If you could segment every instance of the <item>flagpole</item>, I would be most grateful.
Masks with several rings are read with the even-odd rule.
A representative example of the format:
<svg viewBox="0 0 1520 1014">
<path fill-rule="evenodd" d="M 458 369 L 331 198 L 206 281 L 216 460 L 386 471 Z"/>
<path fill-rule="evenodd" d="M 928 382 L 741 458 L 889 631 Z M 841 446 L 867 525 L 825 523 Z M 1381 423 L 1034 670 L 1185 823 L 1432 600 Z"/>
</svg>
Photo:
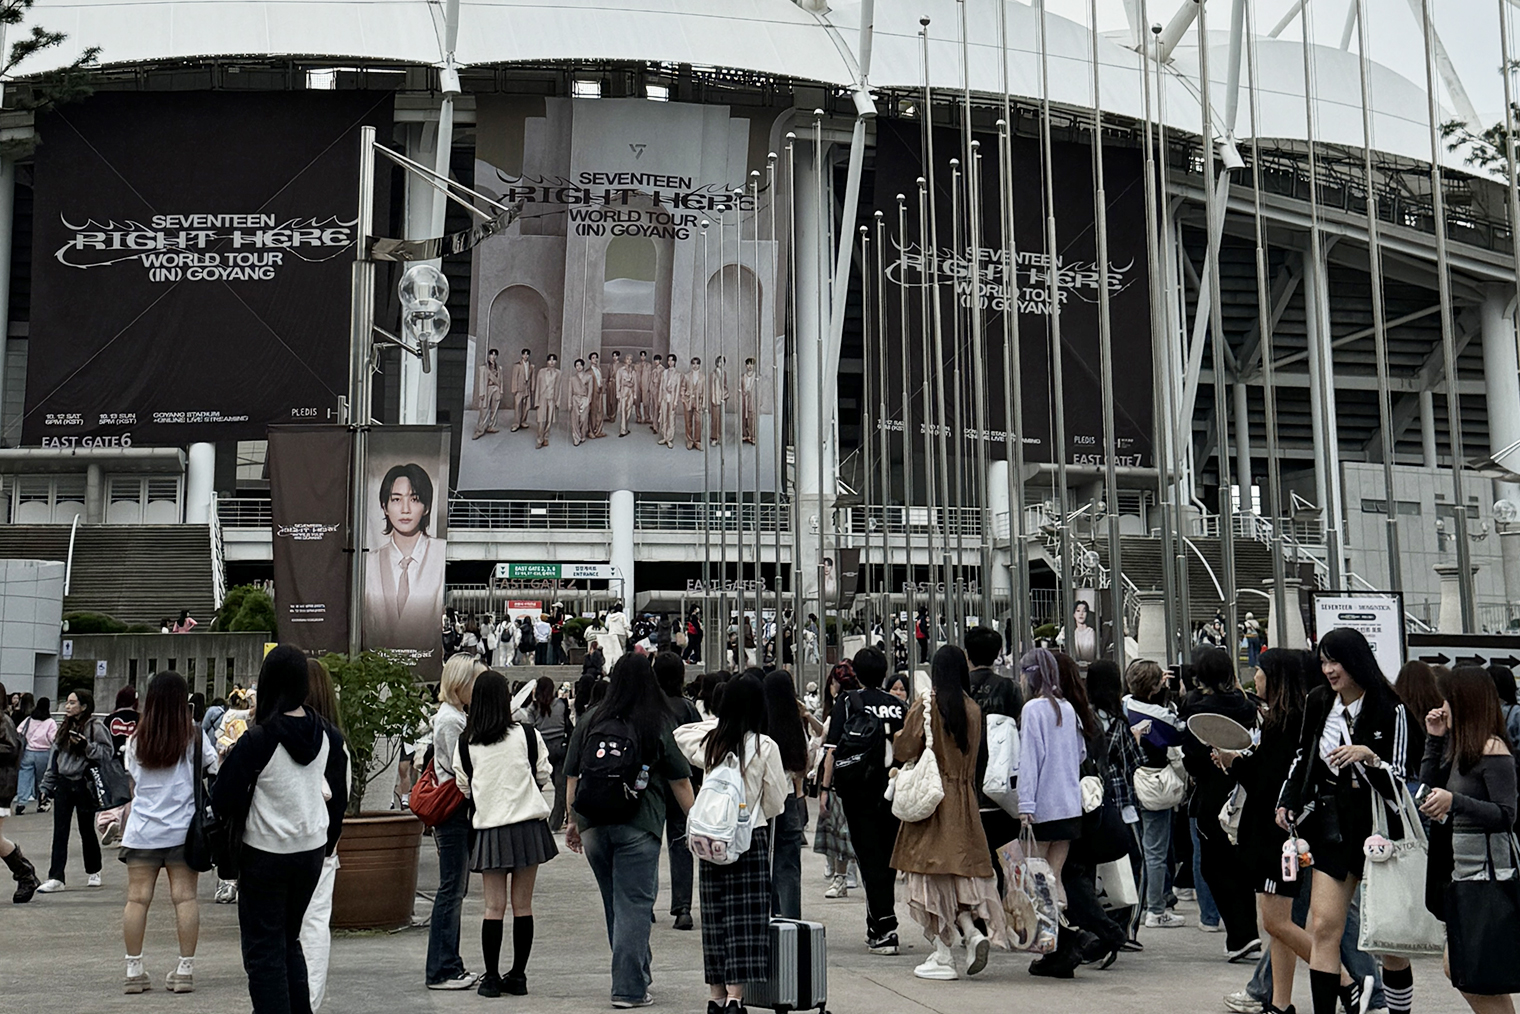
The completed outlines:
<svg viewBox="0 0 1520 1014">
<path fill-rule="evenodd" d="M 953 384 L 953 430 L 955 434 L 953 445 L 954 474 L 953 487 L 955 546 L 954 563 L 950 568 L 951 609 L 947 621 L 947 639 L 958 643 L 964 635 L 964 527 L 962 521 L 964 515 L 965 483 L 964 451 L 966 440 L 962 375 L 962 316 L 957 279 L 964 255 L 961 228 L 962 167 L 959 158 L 952 158 L 950 162 L 951 172 L 951 265 L 952 285 L 951 312 L 952 322 L 951 365 Z M 949 516 L 951 499 L 947 498 L 945 511 Z"/>
<path fill-rule="evenodd" d="M 827 265 L 832 216 L 825 217 L 828 207 L 825 200 L 825 164 L 822 135 L 823 109 L 816 109 L 814 115 L 814 155 L 817 182 L 816 191 L 816 219 L 818 223 L 819 267 L 818 331 L 814 351 L 815 356 L 817 411 L 817 487 L 818 555 L 816 579 L 820 608 L 818 633 L 819 685 L 825 688 L 827 675 L 827 635 L 828 603 L 823 580 L 828 523 L 825 513 L 826 464 L 824 458 L 828 444 L 826 430 L 829 424 L 825 419 L 825 387 L 823 377 L 826 365 L 825 342 L 828 332 L 825 307 L 830 299 Z"/>
<path fill-rule="evenodd" d="M 910 346 L 909 299 L 907 277 L 907 215 L 905 195 L 900 193 L 896 195 L 898 224 L 899 307 L 901 370 L 902 385 L 901 398 L 903 461 L 903 522 L 905 549 L 904 605 L 908 618 L 908 650 L 910 671 L 919 660 L 915 657 L 917 646 L 912 627 L 917 618 L 918 593 L 913 553 L 912 517 L 915 481 L 912 424 L 914 417 L 911 405 L 911 376 L 912 360 Z M 920 275 L 923 269 L 920 257 Z"/>
<path fill-rule="evenodd" d="M 710 472 L 710 440 L 703 439 L 704 558 L 703 566 L 704 580 L 703 606 L 711 602 L 712 592 L 712 506 Z M 703 219 L 700 224 L 702 244 L 703 268 L 702 304 L 703 308 L 703 357 L 710 370 L 714 367 L 710 355 L 710 314 L 708 294 L 711 277 L 708 236 L 709 220 Z M 704 673 L 712 673 L 711 661 L 712 644 L 708 643 L 703 652 Z M 704 409 L 710 407 L 711 375 L 703 393 Z M 706 615 L 705 622 L 711 624 L 711 617 Z"/>
<path fill-rule="evenodd" d="M 862 399 L 861 426 L 862 468 L 861 495 L 865 527 L 862 560 L 859 573 L 860 591 L 870 599 L 869 556 L 872 545 L 870 493 L 874 477 L 871 471 L 873 444 L 871 425 L 873 417 L 869 407 L 872 388 L 871 369 L 868 365 L 872 336 L 873 307 L 872 302 L 873 288 L 871 276 L 871 244 L 868 226 L 858 226 L 861 246 L 860 272 L 862 297 Z"/>
<path fill-rule="evenodd" d="M 1013 193 L 1012 152 L 1013 113 L 1008 84 L 1007 0 L 998 0 L 1000 61 L 1000 84 L 1003 101 L 1003 117 L 999 124 L 1000 226 L 1002 233 L 1003 274 L 1002 284 L 1006 306 L 1003 317 L 1004 329 L 1003 373 L 1005 416 L 1005 459 L 1008 463 L 1010 555 L 1014 573 L 1010 584 L 1010 641 L 1007 652 L 1017 659 L 1030 629 L 1027 546 L 1023 532 L 1025 489 L 1023 442 L 1023 409 L 1020 319 L 1022 290 L 1018 275 Z"/>
<path fill-rule="evenodd" d="M 928 19 L 923 19 L 924 88 L 927 123 L 926 193 L 931 279 L 929 293 L 931 301 L 930 323 L 934 350 L 936 454 L 938 481 L 938 502 L 945 515 L 935 519 L 947 525 L 950 506 L 949 476 L 950 468 L 946 395 L 944 372 L 945 358 L 937 228 L 937 196 L 935 181 L 932 100 L 928 59 Z M 951 565 L 948 528 L 944 528 L 940 540 L 941 555 L 940 574 L 942 611 L 939 616 L 931 617 L 931 644 L 937 637 L 940 618 L 948 625 L 953 607 L 951 598 L 953 575 Z"/>
<path fill-rule="evenodd" d="M 784 322 L 780 332 L 773 324 L 771 341 L 772 347 L 770 384 L 772 407 L 773 454 L 774 476 L 772 529 L 773 533 L 774 629 L 772 650 L 774 667 L 782 666 L 782 591 L 781 568 L 782 553 L 781 540 L 781 496 L 783 488 L 783 419 L 781 366 L 785 327 Z M 779 261 L 781 254 L 781 240 L 777 228 L 778 183 L 776 171 L 777 155 L 771 151 L 767 157 L 767 188 L 770 210 L 770 231 L 773 254 L 770 276 L 773 294 L 779 279 Z"/>
<path fill-rule="evenodd" d="M 793 641 L 793 672 L 798 675 L 796 680 L 801 690 L 804 660 L 802 632 L 804 600 L 800 573 L 797 563 L 800 557 L 804 530 L 800 478 L 800 458 L 797 454 L 800 432 L 801 393 L 800 388 L 800 344 L 797 337 L 801 309 L 798 304 L 796 221 L 798 195 L 796 185 L 796 133 L 786 133 L 788 170 L 791 254 L 788 258 L 791 355 L 786 360 L 789 375 L 794 459 L 791 505 L 792 539 L 792 566 L 788 577 L 793 598 L 792 629 Z"/>
</svg>

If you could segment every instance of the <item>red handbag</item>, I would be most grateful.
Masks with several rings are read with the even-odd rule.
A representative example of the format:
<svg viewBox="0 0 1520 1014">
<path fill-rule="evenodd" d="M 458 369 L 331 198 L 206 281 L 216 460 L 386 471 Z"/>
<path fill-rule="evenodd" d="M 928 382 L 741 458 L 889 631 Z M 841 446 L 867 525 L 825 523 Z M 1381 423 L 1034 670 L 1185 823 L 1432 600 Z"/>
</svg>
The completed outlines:
<svg viewBox="0 0 1520 1014">
<path fill-rule="evenodd" d="M 430 759 L 410 793 L 408 801 L 410 811 L 428 827 L 435 827 L 456 813 L 466 799 L 453 779 L 440 783 L 435 770 L 434 760 Z"/>
</svg>

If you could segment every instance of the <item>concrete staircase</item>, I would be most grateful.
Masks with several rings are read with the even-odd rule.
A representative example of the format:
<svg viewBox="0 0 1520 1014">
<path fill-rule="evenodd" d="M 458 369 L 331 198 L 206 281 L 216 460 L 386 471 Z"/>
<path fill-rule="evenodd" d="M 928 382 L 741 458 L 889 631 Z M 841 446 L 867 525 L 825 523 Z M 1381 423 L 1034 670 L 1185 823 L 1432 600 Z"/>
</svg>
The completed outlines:
<svg viewBox="0 0 1520 1014">
<path fill-rule="evenodd" d="M 202 623 L 209 623 L 214 612 L 211 536 L 209 525 L 174 524 L 170 525 L 80 525 L 75 539 L 73 567 L 69 592 L 64 601 L 64 612 L 102 612 L 128 624 L 156 624 L 165 617 L 177 618 L 183 608 Z M 0 525 L 0 559 L 68 560 L 70 532 L 69 525 Z"/>
<path fill-rule="evenodd" d="M 1214 584 L 1216 579 L 1222 583 L 1222 555 L 1219 538 L 1190 537 L 1198 552 L 1186 547 L 1188 566 L 1190 620 L 1198 621 L 1211 619 L 1224 602 Z M 1239 617 L 1250 611 L 1265 624 L 1271 600 L 1254 592 L 1268 590 L 1262 583 L 1272 577 L 1271 548 L 1254 540 L 1236 539 L 1234 543 L 1236 571 L 1236 588 L 1243 590 L 1239 597 Z M 1138 590 L 1159 590 L 1163 589 L 1162 568 L 1162 540 L 1154 537 L 1131 536 L 1121 539 L 1122 570 Z M 1109 564 L 1106 540 L 1101 539 L 1090 546 L 1098 552 L 1105 567 Z"/>
</svg>

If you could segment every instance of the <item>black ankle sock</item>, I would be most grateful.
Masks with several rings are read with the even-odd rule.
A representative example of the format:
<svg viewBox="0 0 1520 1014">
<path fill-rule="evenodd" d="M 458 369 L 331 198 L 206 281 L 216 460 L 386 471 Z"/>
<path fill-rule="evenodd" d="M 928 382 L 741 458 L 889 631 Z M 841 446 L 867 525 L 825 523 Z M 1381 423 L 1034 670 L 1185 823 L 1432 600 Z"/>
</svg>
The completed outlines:
<svg viewBox="0 0 1520 1014">
<path fill-rule="evenodd" d="M 534 933 L 534 920 L 532 915 L 515 916 L 513 920 L 513 964 L 509 974 L 521 975 L 525 973 L 525 967 L 531 952 Z"/>
<path fill-rule="evenodd" d="M 499 976 L 499 963 L 503 934 L 503 919 L 483 919 L 481 925 L 481 938 L 483 955 L 487 974 L 494 976 Z"/>
<path fill-rule="evenodd" d="M 1413 990 L 1413 976 L 1411 967 L 1402 969 L 1385 969 L 1382 974 L 1387 1007 L 1391 1014 L 1407 1014 L 1412 1010 Z"/>
<path fill-rule="evenodd" d="M 1313 1008 L 1313 1014 L 1336 1014 L 1340 988 L 1340 978 L 1338 973 L 1321 971 L 1310 969 L 1310 979 Z"/>
</svg>

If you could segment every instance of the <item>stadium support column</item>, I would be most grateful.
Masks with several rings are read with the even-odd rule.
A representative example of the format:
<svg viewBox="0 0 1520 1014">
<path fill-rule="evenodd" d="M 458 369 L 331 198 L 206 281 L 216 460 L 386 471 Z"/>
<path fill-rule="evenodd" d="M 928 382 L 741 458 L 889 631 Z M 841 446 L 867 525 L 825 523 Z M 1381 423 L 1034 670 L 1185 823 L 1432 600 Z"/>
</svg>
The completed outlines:
<svg viewBox="0 0 1520 1014">
<path fill-rule="evenodd" d="M 804 605 L 800 623 L 809 611 L 823 617 L 824 609 L 819 597 L 820 533 L 827 534 L 829 500 L 826 477 L 835 474 L 832 459 L 832 444 L 819 393 L 819 372 L 825 365 L 818 351 L 827 314 L 825 299 L 827 260 L 825 253 L 828 224 L 822 218 L 818 192 L 828 183 L 819 179 L 822 150 L 807 142 L 817 135 L 808 129 L 798 139 L 796 162 L 797 176 L 795 191 L 796 320 L 795 355 L 797 371 L 797 424 L 795 438 L 795 485 L 801 510 L 801 529 L 795 548 L 794 573 L 804 588 L 815 589 Z"/>
<path fill-rule="evenodd" d="M 4 404 L 5 386 L 6 355 L 9 338 L 9 323 L 8 308 L 12 258 L 11 254 L 14 226 L 13 206 L 15 178 L 15 161 L 9 157 L 0 157 L 0 444 L 19 443 L 20 405 L 11 413 Z M 3 434 L 3 421 L 12 414 L 17 419 L 17 431 L 13 434 Z M 4 436 L 12 436 L 12 441 L 5 441 Z"/>
<path fill-rule="evenodd" d="M 202 442 L 189 445 L 185 490 L 185 524 L 207 524 L 210 520 L 210 506 L 213 493 L 216 458 L 215 444 Z"/>
<path fill-rule="evenodd" d="M 610 493 L 611 561 L 615 577 L 609 588 L 616 594 L 621 580 L 621 593 L 625 612 L 633 614 L 635 610 L 635 587 L 634 583 L 635 563 L 634 539 L 635 519 L 635 496 L 631 490 L 615 490 Z"/>
<path fill-rule="evenodd" d="M 1495 286 L 1486 293 L 1481 312 L 1485 386 L 1488 414 L 1490 453 L 1512 472 L 1520 462 L 1520 358 L 1517 353 L 1514 317 L 1507 310 L 1512 295 L 1511 286 Z M 1520 538 L 1499 538 L 1503 556 L 1505 598 L 1509 601 L 1520 601 Z M 1520 484 L 1494 482 L 1495 497 L 1520 505 Z"/>
<path fill-rule="evenodd" d="M 1312 408 L 1314 408 L 1313 440 L 1315 452 L 1315 478 L 1325 537 L 1330 589 L 1339 591 L 1343 586 L 1344 561 L 1341 536 L 1344 516 L 1339 468 L 1338 432 L 1335 383 L 1328 317 L 1328 297 L 1322 251 L 1319 257 L 1306 256 L 1303 282 L 1305 294 Z"/>
</svg>

